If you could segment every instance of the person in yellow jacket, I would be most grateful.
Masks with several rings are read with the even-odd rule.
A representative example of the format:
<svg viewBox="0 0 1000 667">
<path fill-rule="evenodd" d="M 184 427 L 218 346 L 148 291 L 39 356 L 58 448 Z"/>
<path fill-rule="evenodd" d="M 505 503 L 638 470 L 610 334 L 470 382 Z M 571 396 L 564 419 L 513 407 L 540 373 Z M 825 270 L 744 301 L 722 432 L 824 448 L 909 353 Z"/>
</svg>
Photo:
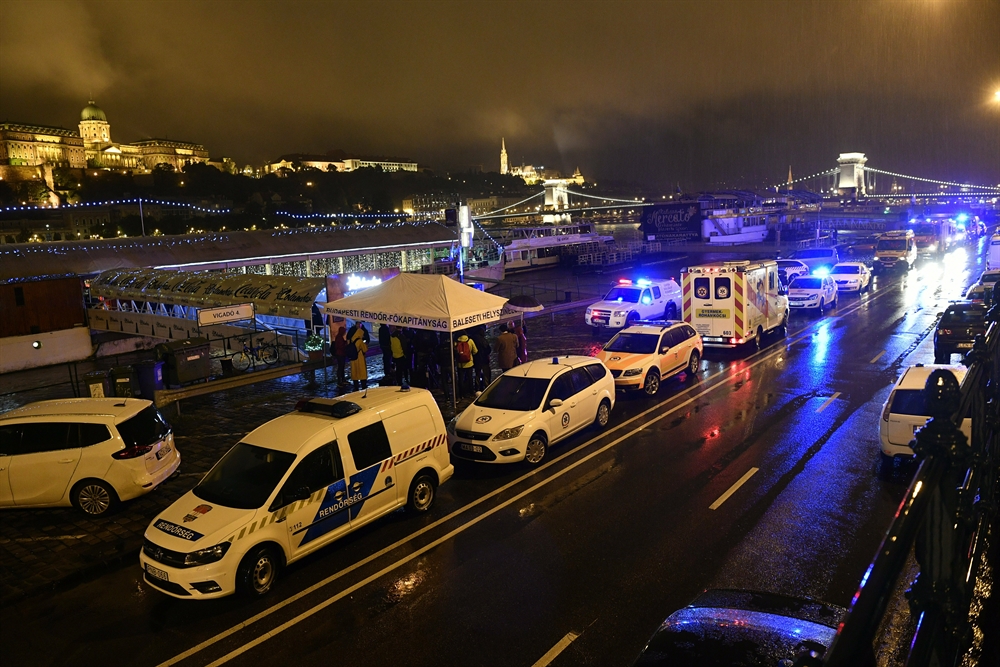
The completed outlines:
<svg viewBox="0 0 1000 667">
<path fill-rule="evenodd" d="M 455 353 L 455 361 L 458 378 L 458 387 L 460 392 L 460 396 L 472 396 L 474 393 L 474 356 L 478 351 L 474 341 L 463 332 L 457 339 L 454 347 Z"/>
<path fill-rule="evenodd" d="M 365 341 L 366 335 L 366 331 L 364 324 L 360 324 L 351 338 L 350 345 L 354 350 L 348 349 L 348 356 L 351 360 L 350 367 L 354 391 L 358 391 L 360 382 L 360 389 L 366 389 L 368 376 L 365 355 L 368 350 L 368 346 Z"/>
</svg>

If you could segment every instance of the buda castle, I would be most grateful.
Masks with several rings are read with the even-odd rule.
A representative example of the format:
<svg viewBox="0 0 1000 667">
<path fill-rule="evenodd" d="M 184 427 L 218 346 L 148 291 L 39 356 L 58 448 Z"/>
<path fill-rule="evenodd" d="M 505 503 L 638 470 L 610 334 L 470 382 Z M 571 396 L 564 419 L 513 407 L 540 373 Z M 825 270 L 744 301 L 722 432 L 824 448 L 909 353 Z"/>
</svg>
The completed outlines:
<svg viewBox="0 0 1000 667">
<path fill-rule="evenodd" d="M 103 110 L 91 100 L 81 113 L 78 132 L 66 128 L 2 121 L 0 125 L 0 178 L 10 181 L 25 180 L 38 177 L 40 169 L 50 173 L 54 167 L 125 170 L 141 173 L 151 172 L 157 165 L 166 164 L 179 171 L 190 164 L 208 162 L 209 154 L 204 145 L 165 139 L 152 138 L 127 144 L 116 143 L 111 140 L 110 124 Z"/>
</svg>

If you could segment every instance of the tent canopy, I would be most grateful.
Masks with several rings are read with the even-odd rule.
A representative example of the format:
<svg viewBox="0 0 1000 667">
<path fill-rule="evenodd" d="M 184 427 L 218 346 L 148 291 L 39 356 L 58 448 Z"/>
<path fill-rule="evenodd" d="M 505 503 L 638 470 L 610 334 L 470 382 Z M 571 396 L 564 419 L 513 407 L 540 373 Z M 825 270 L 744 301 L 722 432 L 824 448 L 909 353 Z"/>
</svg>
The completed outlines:
<svg viewBox="0 0 1000 667">
<path fill-rule="evenodd" d="M 425 329 L 449 333 L 476 325 L 500 321 L 507 299 L 471 288 L 443 275 L 426 275 L 403 273 L 379 285 L 365 289 L 353 295 L 325 304 L 325 313 L 359 321 Z"/>
</svg>

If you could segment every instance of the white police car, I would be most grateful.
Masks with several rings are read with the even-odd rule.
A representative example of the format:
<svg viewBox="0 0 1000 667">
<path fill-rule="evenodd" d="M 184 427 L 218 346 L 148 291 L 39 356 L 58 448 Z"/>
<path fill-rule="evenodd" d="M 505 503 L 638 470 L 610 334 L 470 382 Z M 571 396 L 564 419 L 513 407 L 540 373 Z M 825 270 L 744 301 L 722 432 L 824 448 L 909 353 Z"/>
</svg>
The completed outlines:
<svg viewBox="0 0 1000 667">
<path fill-rule="evenodd" d="M 672 320 L 680 318 L 682 301 L 681 288 L 675 280 L 652 280 L 642 279 L 635 281 L 623 278 L 608 292 L 602 300 L 588 306 L 585 312 L 585 322 L 596 329 L 609 328 L 624 328 L 639 320 L 663 319 Z"/>
<path fill-rule="evenodd" d="M 525 460 L 532 464 L 540 464 L 551 445 L 592 424 L 601 429 L 608 424 L 615 400 L 615 385 L 609 370 L 599 359 L 583 356 L 565 356 L 522 364 L 507 371 L 489 385 L 485 391 L 448 426 L 448 437 L 452 455 L 458 458 L 487 463 L 507 463 Z"/>
<path fill-rule="evenodd" d="M 838 300 L 838 288 L 832 278 L 827 275 L 810 275 L 808 276 L 798 276 L 791 281 L 788 287 L 788 303 L 790 310 L 801 310 L 814 309 L 821 315 L 827 307 L 835 307 Z"/>
<path fill-rule="evenodd" d="M 301 402 L 296 411 L 263 424 L 230 449 L 199 484 L 156 517 L 146 531 L 140 561 L 146 582 L 169 595 L 190 600 L 219 597 L 240 591 L 256 597 L 269 592 L 281 567 L 404 505 L 417 512 L 427 511 L 433 502 L 437 487 L 451 477 L 454 469 L 447 454 L 444 422 L 432 395 L 427 390 L 386 387 L 345 395 L 341 400 L 315 399 Z"/>
</svg>

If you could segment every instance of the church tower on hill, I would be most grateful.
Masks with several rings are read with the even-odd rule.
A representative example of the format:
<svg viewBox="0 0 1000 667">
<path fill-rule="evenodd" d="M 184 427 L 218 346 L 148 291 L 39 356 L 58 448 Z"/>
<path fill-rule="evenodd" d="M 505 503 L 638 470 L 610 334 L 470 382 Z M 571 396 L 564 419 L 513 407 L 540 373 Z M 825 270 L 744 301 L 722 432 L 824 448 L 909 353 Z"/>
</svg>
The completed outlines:
<svg viewBox="0 0 1000 667">
<path fill-rule="evenodd" d="M 508 174 L 509 169 L 508 162 L 508 157 L 507 152 L 505 148 L 505 141 L 503 137 L 502 139 L 500 157 L 500 174 L 504 175 Z"/>
</svg>

